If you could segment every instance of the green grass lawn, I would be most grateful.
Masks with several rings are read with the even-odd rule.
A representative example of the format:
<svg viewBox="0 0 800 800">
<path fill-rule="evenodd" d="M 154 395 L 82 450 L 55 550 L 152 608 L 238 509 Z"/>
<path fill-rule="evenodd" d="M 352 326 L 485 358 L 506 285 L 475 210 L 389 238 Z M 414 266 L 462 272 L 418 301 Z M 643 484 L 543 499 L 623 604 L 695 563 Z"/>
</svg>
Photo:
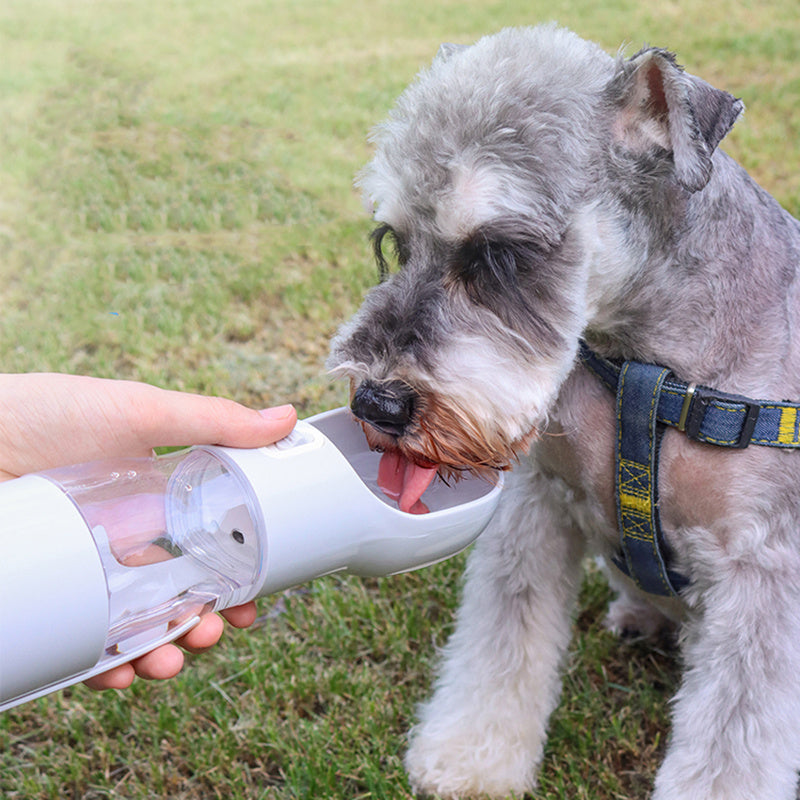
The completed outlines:
<svg viewBox="0 0 800 800">
<path fill-rule="evenodd" d="M 613 51 L 623 44 L 631 54 L 645 42 L 674 49 L 689 70 L 743 98 L 749 111 L 724 145 L 792 212 L 800 215 L 800 18 L 795 0 L 753 3 L 530 0 L 498 3 L 275 0 L 91 2 L 87 0 L 3 0 L 0 10 L 0 347 L 4 371 L 52 370 L 145 380 L 172 388 L 223 394 L 256 406 L 293 401 L 303 416 L 344 403 L 347 391 L 323 375 L 327 340 L 376 278 L 366 241 L 370 226 L 351 181 L 370 153 L 366 133 L 443 41 L 467 42 L 501 27 L 556 19 Z M 214 652 L 192 659 L 180 678 L 164 684 L 138 683 L 128 692 L 96 694 L 80 686 L 0 715 L 0 798 L 186 798 L 404 798 L 411 795 L 400 763 L 415 704 L 427 694 L 436 653 L 451 629 L 464 557 L 426 571 L 381 581 L 325 580 L 285 597 L 262 600 L 260 624 L 248 631 L 230 632 Z M 599 627 L 609 593 L 593 572 L 584 587 L 560 708 L 554 718 L 538 796 L 545 798 L 645 798 L 668 734 L 668 700 L 677 683 L 677 662 L 663 649 L 617 642 Z"/>
</svg>

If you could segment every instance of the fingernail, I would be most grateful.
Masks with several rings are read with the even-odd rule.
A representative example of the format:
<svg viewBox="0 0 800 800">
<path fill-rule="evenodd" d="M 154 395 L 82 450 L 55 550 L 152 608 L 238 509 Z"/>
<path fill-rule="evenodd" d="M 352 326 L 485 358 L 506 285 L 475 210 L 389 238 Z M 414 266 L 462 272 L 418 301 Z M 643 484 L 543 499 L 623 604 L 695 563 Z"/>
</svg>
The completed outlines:
<svg viewBox="0 0 800 800">
<path fill-rule="evenodd" d="M 286 419 L 294 414 L 294 408 L 292 404 L 281 405 L 281 406 L 264 409 L 259 411 L 259 412 L 265 419 L 277 421 Z"/>
</svg>

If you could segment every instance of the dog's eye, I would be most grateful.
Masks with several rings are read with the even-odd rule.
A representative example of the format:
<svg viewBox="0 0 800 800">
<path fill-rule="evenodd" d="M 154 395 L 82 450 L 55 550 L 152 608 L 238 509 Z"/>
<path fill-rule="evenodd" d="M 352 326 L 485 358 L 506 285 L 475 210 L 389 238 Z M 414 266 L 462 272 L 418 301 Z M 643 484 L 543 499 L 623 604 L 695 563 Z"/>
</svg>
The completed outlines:
<svg viewBox="0 0 800 800">
<path fill-rule="evenodd" d="M 515 285 L 517 281 L 517 258 L 513 247 L 506 243 L 494 241 L 480 235 L 466 242 L 459 250 L 454 260 L 454 266 L 457 277 L 468 286 L 498 284 L 505 286 Z"/>
<path fill-rule="evenodd" d="M 384 282 L 392 270 L 392 265 L 403 266 L 407 260 L 407 254 L 401 239 L 393 228 L 387 224 L 382 224 L 373 231 L 371 235 L 372 247 L 379 270 L 380 280 Z"/>
</svg>

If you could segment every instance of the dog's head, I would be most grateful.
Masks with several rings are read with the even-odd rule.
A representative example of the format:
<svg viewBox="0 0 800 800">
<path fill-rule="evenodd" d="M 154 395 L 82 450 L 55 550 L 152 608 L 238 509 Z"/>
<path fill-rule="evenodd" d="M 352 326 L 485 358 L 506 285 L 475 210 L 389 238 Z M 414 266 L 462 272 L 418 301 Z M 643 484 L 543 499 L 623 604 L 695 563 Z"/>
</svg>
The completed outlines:
<svg viewBox="0 0 800 800">
<path fill-rule="evenodd" d="M 352 411 L 364 421 L 373 447 L 398 451 L 416 466 L 475 471 L 507 468 L 544 423 L 564 379 L 572 369 L 580 336 L 610 294 L 631 277 L 637 231 L 629 231 L 631 214 L 613 183 L 642 187 L 646 171 L 679 191 L 695 191 L 708 177 L 711 152 L 726 130 L 717 113 L 698 123 L 687 100 L 693 83 L 664 51 L 644 51 L 630 61 L 614 60 L 594 45 L 556 26 L 507 30 L 467 48 L 447 47 L 403 94 L 386 122 L 375 131 L 376 154 L 359 180 L 376 221 L 373 243 L 384 280 L 369 293 L 361 309 L 333 340 L 329 367 L 352 381 Z M 621 263 L 609 263 L 608 252 L 616 251 Z"/>
</svg>

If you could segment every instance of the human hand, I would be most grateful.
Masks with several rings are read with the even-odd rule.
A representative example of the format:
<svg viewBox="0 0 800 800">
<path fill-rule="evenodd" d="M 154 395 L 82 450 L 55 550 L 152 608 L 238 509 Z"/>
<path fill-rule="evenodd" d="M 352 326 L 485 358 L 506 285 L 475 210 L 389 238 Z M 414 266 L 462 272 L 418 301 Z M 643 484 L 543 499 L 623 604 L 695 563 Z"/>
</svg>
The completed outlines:
<svg viewBox="0 0 800 800">
<path fill-rule="evenodd" d="M 221 616 L 217 614 L 205 614 L 198 624 L 174 643 L 163 645 L 129 663 L 120 665 L 85 681 L 86 685 L 95 690 L 122 689 L 129 687 L 137 675 L 142 678 L 152 680 L 165 680 L 173 677 L 181 671 L 184 663 L 184 655 L 181 648 L 193 654 L 203 653 L 218 642 L 224 630 L 223 616 L 233 627 L 244 628 L 252 624 L 256 617 L 256 606 L 253 601 L 241 606 L 232 607 L 221 612 Z"/>
<path fill-rule="evenodd" d="M 114 456 L 150 456 L 154 447 L 194 444 L 216 444 L 234 447 L 255 447 L 267 445 L 289 434 L 296 421 L 296 413 L 290 405 L 256 412 L 227 399 L 163 390 L 147 384 L 68 375 L 44 374 L 0 375 L 0 481 L 37 471 Z M 149 679 L 166 679 L 175 676 L 183 666 L 183 652 L 174 644 L 164 645 L 139 658 L 86 681 L 94 689 L 127 688 L 137 675 Z M 198 624 L 176 642 L 189 652 L 200 653 L 217 643 L 225 624 L 217 614 L 206 614 Z M 235 628 L 251 625 L 257 615 L 254 602 L 221 612 Z"/>
</svg>

